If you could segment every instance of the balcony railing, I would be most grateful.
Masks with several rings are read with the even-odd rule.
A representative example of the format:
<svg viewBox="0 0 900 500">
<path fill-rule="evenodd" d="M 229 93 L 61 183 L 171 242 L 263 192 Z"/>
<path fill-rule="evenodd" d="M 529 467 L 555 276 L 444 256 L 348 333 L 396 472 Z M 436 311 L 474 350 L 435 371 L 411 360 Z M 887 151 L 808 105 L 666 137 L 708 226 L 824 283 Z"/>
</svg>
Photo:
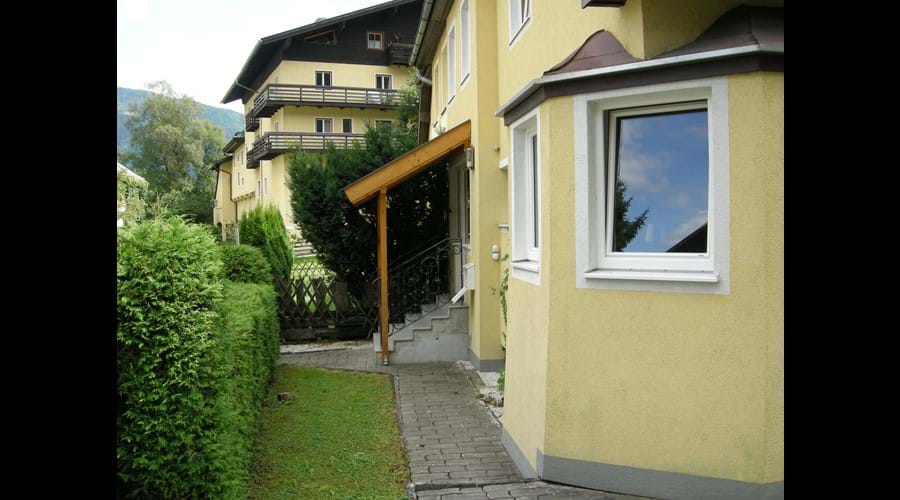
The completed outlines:
<svg viewBox="0 0 900 500">
<path fill-rule="evenodd" d="M 342 108 L 347 107 L 394 109 L 398 108 L 401 100 L 396 90 L 366 88 L 283 84 L 270 84 L 265 87 L 255 99 L 252 114 L 254 118 L 270 117 L 283 106 L 329 106 Z"/>
<path fill-rule="evenodd" d="M 387 60 L 388 65 L 409 65 L 413 47 L 413 43 L 392 42 L 388 47 L 387 53 L 388 61 Z"/>
<path fill-rule="evenodd" d="M 270 160 L 297 147 L 305 151 L 324 151 L 327 143 L 332 143 L 338 148 L 346 148 L 356 144 L 365 144 L 364 134 L 325 133 L 301 132 L 268 132 L 259 137 L 254 143 L 248 155 L 247 168 L 257 168 L 261 160 Z"/>
<path fill-rule="evenodd" d="M 245 131 L 255 131 L 259 128 L 260 124 L 260 119 L 252 114 L 254 113 L 252 112 L 247 114 L 245 118 Z"/>
</svg>

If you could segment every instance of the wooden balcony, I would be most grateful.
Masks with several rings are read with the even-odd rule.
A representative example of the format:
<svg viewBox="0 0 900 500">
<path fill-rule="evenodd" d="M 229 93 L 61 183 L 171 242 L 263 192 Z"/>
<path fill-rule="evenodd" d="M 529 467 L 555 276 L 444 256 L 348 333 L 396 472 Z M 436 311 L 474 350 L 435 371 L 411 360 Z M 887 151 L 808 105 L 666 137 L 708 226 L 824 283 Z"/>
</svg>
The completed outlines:
<svg viewBox="0 0 900 500">
<path fill-rule="evenodd" d="M 268 132 L 259 137 L 254 143 L 248 155 L 247 168 L 257 168 L 262 160 L 270 160 L 291 150 L 298 147 L 304 151 L 315 152 L 324 151 L 327 143 L 332 143 L 338 148 L 346 148 L 354 144 L 362 144 L 366 141 L 363 134 L 324 133 L 304 132 Z"/>
<path fill-rule="evenodd" d="M 407 66 L 409 65 L 413 47 L 412 43 L 393 42 L 389 45 L 387 51 L 388 65 L 402 65 Z"/>
<path fill-rule="evenodd" d="M 260 122 L 259 118 L 254 116 L 253 111 L 245 116 L 245 130 L 250 132 L 258 130 L 259 126 L 260 126 Z"/>
<path fill-rule="evenodd" d="M 263 89 L 254 101 L 254 107 L 251 115 L 257 119 L 261 117 L 270 117 L 282 107 L 287 106 L 298 106 L 335 107 L 342 108 L 351 107 L 356 108 L 398 109 L 400 102 L 400 96 L 396 90 L 390 90 L 367 88 L 282 84 L 270 84 Z"/>
</svg>

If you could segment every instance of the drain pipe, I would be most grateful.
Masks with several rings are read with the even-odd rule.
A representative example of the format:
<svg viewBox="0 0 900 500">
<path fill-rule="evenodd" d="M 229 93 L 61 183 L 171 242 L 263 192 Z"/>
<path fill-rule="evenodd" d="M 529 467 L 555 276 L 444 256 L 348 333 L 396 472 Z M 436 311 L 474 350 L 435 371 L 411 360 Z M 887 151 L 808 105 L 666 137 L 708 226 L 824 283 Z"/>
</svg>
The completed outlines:
<svg viewBox="0 0 900 500">
<path fill-rule="evenodd" d="M 418 67 L 416 67 L 418 66 L 414 67 L 415 71 L 415 75 L 418 80 L 422 83 L 430 86 L 434 86 L 432 80 L 422 75 Z"/>
<path fill-rule="evenodd" d="M 422 14 L 416 36 L 410 60 L 410 65 L 416 67 L 415 63 L 427 26 L 433 8 L 434 0 L 425 0 L 423 7 Z M 418 70 L 417 72 L 417 78 L 419 75 Z M 428 84 L 431 85 L 430 81 Z"/>
</svg>

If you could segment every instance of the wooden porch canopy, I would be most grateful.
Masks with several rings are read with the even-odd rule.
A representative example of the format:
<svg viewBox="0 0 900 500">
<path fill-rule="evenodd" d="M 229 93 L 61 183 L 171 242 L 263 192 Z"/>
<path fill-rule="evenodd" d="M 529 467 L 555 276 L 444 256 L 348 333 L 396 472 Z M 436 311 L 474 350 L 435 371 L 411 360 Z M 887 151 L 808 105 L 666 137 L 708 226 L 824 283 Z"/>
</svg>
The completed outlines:
<svg viewBox="0 0 900 500">
<path fill-rule="evenodd" d="M 378 239 L 378 269 L 380 280 L 380 296 L 379 319 L 381 348 L 383 364 L 388 365 L 388 276 L 386 197 L 387 191 L 421 172 L 459 148 L 468 147 L 471 141 L 471 121 L 466 121 L 430 141 L 423 144 L 395 159 L 344 188 L 344 193 L 352 204 L 357 207 L 378 195 L 377 221 Z"/>
</svg>

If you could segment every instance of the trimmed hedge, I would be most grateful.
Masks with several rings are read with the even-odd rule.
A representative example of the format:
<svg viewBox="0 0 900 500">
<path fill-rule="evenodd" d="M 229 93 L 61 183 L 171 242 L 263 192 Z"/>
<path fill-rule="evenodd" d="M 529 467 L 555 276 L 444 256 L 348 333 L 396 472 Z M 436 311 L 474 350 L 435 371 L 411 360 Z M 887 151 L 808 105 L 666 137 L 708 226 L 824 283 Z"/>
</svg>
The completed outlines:
<svg viewBox="0 0 900 500">
<path fill-rule="evenodd" d="M 240 222 L 240 239 L 241 243 L 254 246 L 262 250 L 271 267 L 273 274 L 286 278 L 290 276 L 293 258 L 292 248 L 286 232 L 283 220 L 278 208 L 271 206 L 258 206 L 249 211 Z"/>
<path fill-rule="evenodd" d="M 217 471 L 216 485 L 207 485 L 210 489 L 209 496 L 216 498 L 245 498 L 251 463 L 253 442 L 259 428 L 262 405 L 266 397 L 268 384 L 272 377 L 279 352 L 280 332 L 276 308 L 276 296 L 271 284 L 259 284 L 226 282 L 223 301 L 218 309 L 222 323 L 221 362 L 221 393 L 216 406 L 218 433 L 215 460 Z"/>
<path fill-rule="evenodd" d="M 277 358 L 279 336 L 275 294 L 273 286 L 224 281 L 220 249 L 204 227 L 176 220 L 150 221 L 126 227 L 118 235 L 118 328 L 117 335 L 118 399 L 118 483 L 120 496 L 143 498 L 243 498 L 249 473 L 251 445 L 259 424 L 260 407 Z"/>
<path fill-rule="evenodd" d="M 222 267 L 217 246 L 205 227 L 174 220 L 153 220 L 125 227 L 119 235 L 117 267 L 117 356 L 119 411 L 117 415 L 118 440 L 117 453 L 120 492 L 135 497 L 179 498 L 192 496 L 214 480 L 209 454 L 216 441 L 215 409 L 208 403 L 217 396 L 215 365 L 210 356 L 217 343 L 217 314 L 214 309 L 222 296 Z"/>
<path fill-rule="evenodd" d="M 272 274 L 270 265 L 260 249 L 255 246 L 243 245 L 220 245 L 225 277 L 231 281 L 248 283 L 267 284 L 272 284 Z"/>
</svg>

